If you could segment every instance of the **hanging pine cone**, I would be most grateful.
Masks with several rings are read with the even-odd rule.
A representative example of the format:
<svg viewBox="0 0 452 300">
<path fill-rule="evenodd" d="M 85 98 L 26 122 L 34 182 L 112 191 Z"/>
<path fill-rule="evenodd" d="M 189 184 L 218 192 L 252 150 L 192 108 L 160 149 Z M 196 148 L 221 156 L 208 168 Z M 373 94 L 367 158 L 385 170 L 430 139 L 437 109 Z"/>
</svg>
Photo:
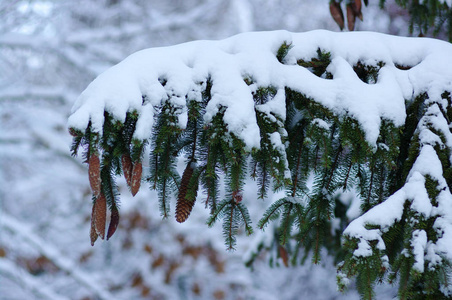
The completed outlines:
<svg viewBox="0 0 452 300">
<path fill-rule="evenodd" d="M 141 183 L 142 169 L 142 164 L 141 162 L 137 162 L 133 164 L 132 175 L 131 180 L 131 184 L 130 186 L 132 195 L 135 196 L 138 191 L 139 191 Z"/>
<path fill-rule="evenodd" d="M 279 255 L 281 258 L 286 268 L 287 267 L 289 266 L 289 259 L 287 250 L 283 247 L 284 246 L 279 245 Z"/>
<path fill-rule="evenodd" d="M 363 21 L 362 8 L 362 1 L 360 0 L 355 0 L 354 3 L 352 3 L 354 11 L 355 11 L 355 15 L 362 21 Z"/>
<path fill-rule="evenodd" d="M 121 158 L 122 166 L 123 171 L 126 182 L 130 189 L 131 186 L 131 182 L 133 169 L 133 166 L 131 158 L 128 154 L 124 154 Z"/>
<path fill-rule="evenodd" d="M 336 23 L 337 23 L 341 30 L 343 30 L 344 26 L 344 17 L 343 12 L 339 3 L 335 1 L 331 1 L 330 4 L 330 11 L 331 15 Z"/>
<path fill-rule="evenodd" d="M 111 210 L 111 216 L 110 223 L 108 229 L 107 236 L 107 240 L 109 240 L 109 239 L 115 232 L 119 223 L 119 214 L 118 210 L 116 206 L 113 206 Z"/>
<path fill-rule="evenodd" d="M 102 239 L 104 239 L 105 233 L 106 215 L 107 209 L 107 205 L 105 196 L 102 192 L 99 197 L 95 200 L 94 205 L 94 219 L 95 219 L 94 223 L 96 232 L 98 236 Z"/>
<path fill-rule="evenodd" d="M 243 199 L 243 195 L 242 191 L 236 190 L 238 191 L 233 191 L 232 194 L 233 199 L 237 204 L 241 202 Z"/>
<path fill-rule="evenodd" d="M 187 195 L 189 184 L 194 172 L 195 164 L 192 160 L 187 165 L 183 173 L 179 189 L 178 198 L 176 206 L 176 222 L 182 223 L 186 221 L 191 212 L 195 202 L 197 193 L 198 185 L 196 184 L 194 196 L 192 199 L 188 198 Z"/>
<path fill-rule="evenodd" d="M 92 191 L 94 196 L 98 197 L 101 191 L 101 186 L 100 165 L 100 160 L 98 155 L 96 154 L 92 154 L 89 159 L 88 164 L 89 162 L 89 167 L 88 171 L 89 175 L 89 180 Z"/>
<path fill-rule="evenodd" d="M 351 31 L 353 31 L 355 26 L 355 23 L 356 15 L 354 7 L 354 3 L 350 3 L 346 5 L 347 13 L 347 21 L 348 29 Z"/>
<path fill-rule="evenodd" d="M 92 215 L 91 216 L 91 220 L 90 235 L 91 245 L 94 246 L 94 244 L 98 237 L 98 235 L 95 228 L 95 207 L 93 203 Z"/>
<path fill-rule="evenodd" d="M 82 134 L 79 130 L 76 129 L 71 127 L 70 129 L 69 127 L 69 132 L 71 136 L 76 137 L 77 137 Z"/>
</svg>

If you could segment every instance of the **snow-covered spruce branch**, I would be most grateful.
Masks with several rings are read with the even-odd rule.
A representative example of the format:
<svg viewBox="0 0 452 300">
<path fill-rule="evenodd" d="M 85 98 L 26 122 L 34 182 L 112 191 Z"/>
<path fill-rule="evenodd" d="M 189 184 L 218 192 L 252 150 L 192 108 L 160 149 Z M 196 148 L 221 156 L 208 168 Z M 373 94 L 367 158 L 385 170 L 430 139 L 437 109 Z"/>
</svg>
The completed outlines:
<svg viewBox="0 0 452 300">
<path fill-rule="evenodd" d="M 417 124 L 410 147 L 411 154 L 407 159 L 415 161 L 408 164 L 410 168 L 404 185 L 381 204 L 376 206 L 350 224 L 344 232 L 347 246 L 355 250 L 349 253 L 345 262 L 341 265 L 338 279 L 341 286 L 345 274 L 354 274 L 358 266 L 369 270 L 367 275 L 374 279 L 385 276 L 386 270 L 391 269 L 390 277 L 400 276 L 400 285 L 410 286 L 399 290 L 399 298 L 404 299 L 414 298 L 413 290 L 422 288 L 427 294 L 452 296 L 452 282 L 450 282 L 450 263 L 452 259 L 452 197 L 450 189 L 452 182 L 451 156 L 452 140 L 450 121 L 451 114 L 450 91 L 442 95 L 432 93 L 429 99 L 423 99 L 421 111 L 415 111 L 421 118 L 415 121 Z M 364 275 L 359 280 L 367 280 Z"/>
<path fill-rule="evenodd" d="M 253 199 L 243 199 L 244 181 L 250 177 L 257 180 L 259 193 L 255 198 L 265 198 L 269 189 L 283 189 L 286 193 L 280 206 L 271 205 L 258 226 L 263 227 L 270 220 L 281 220 L 278 239 L 286 244 L 291 237 L 296 245 L 293 255 L 303 246 L 306 251 L 312 251 L 314 263 L 319 261 L 321 248 L 326 248 L 343 261 L 339 266 L 339 283 L 342 288 L 349 277 L 357 276 L 358 288 L 363 298 L 372 299 L 374 282 L 386 275 L 400 282 L 400 298 L 407 298 L 427 294 L 432 297 L 450 295 L 449 270 L 452 254 L 446 245 L 452 245 L 451 148 L 452 45 L 429 39 L 403 38 L 365 32 L 341 33 L 318 31 L 295 33 L 278 31 L 241 34 L 221 41 L 198 41 L 170 47 L 149 49 L 135 53 L 94 80 L 78 99 L 69 120 L 70 133 L 74 135 L 73 154 L 81 147 L 89 166 L 90 181 L 94 195 L 92 241 L 105 235 L 106 204 L 115 212 L 106 237 L 111 237 L 118 223 L 117 204 L 119 198 L 113 177 L 123 172 L 133 195 L 139 190 L 145 148 L 151 150 L 148 182 L 159 192 L 162 215 L 168 216 L 170 200 L 179 193 L 176 220 L 185 221 L 201 189 L 213 213 L 209 225 L 220 217 L 224 219 L 223 232 L 229 248 L 233 248 L 238 227 L 245 224 L 247 233 L 252 233 L 248 211 Z M 359 195 L 362 216 L 352 222 L 347 216 L 345 204 L 338 200 L 338 194 L 352 189 Z M 187 157 L 187 167 L 182 179 L 176 169 L 176 159 L 181 153 Z M 219 199 L 219 173 L 223 174 L 226 181 L 225 199 Z M 342 227 L 332 231 L 332 220 L 339 220 Z M 341 246 L 339 236 L 348 224 Z"/>
</svg>

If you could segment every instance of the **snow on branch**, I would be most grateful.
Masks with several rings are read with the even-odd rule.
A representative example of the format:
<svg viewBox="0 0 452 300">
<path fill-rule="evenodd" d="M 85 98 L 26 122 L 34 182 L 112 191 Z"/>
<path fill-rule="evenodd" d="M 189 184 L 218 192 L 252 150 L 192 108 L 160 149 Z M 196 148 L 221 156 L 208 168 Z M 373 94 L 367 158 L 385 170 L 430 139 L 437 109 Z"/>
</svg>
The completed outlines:
<svg viewBox="0 0 452 300">
<path fill-rule="evenodd" d="M 259 147 L 258 129 L 254 115 L 253 90 L 259 87 L 274 86 L 277 90 L 287 88 L 300 92 L 338 114 L 348 114 L 357 119 L 364 130 L 368 141 L 372 144 L 376 143 L 382 118 L 392 121 L 397 126 L 401 126 L 405 119 L 405 99 L 411 99 L 413 94 L 450 84 L 451 71 L 446 68 L 451 60 L 449 44 L 428 39 L 402 38 L 373 33 L 335 33 L 324 31 L 315 31 L 304 33 L 291 33 L 283 31 L 241 34 L 221 41 L 197 41 L 175 46 L 142 50 L 130 56 L 125 60 L 99 76 L 81 95 L 74 106 L 72 115 L 69 120 L 69 127 L 85 131 L 90 120 L 94 132 L 102 132 L 104 110 L 112 114 L 114 118 L 123 122 L 128 111 L 137 111 L 141 116 L 134 137 L 138 139 L 146 139 L 150 137 L 153 120 L 153 109 L 169 99 L 182 108 L 177 120 L 182 128 L 186 125 L 186 97 L 191 100 L 199 100 L 201 90 L 209 79 L 212 83 L 212 99 L 208 104 L 204 118 L 207 123 L 218 111 L 220 106 L 226 107 L 225 120 L 229 130 L 242 139 L 249 148 Z M 321 78 L 311 73 L 308 68 L 299 66 L 296 62 L 311 60 L 318 49 L 331 53 L 331 63 L 326 67 L 333 79 Z M 379 68 L 375 84 L 367 84 L 359 78 L 353 68 L 358 63 Z M 278 61 L 276 54 L 283 42 L 292 45 L 282 63 Z M 278 113 L 284 118 L 284 109 L 280 107 Z M 245 78 L 252 80 L 253 84 L 246 84 Z"/>
</svg>

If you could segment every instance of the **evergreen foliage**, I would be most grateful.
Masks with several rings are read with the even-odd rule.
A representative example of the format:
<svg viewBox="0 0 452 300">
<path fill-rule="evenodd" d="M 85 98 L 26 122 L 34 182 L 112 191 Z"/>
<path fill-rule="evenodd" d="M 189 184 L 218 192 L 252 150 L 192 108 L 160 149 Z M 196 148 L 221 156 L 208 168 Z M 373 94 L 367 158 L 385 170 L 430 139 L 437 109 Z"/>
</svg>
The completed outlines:
<svg viewBox="0 0 452 300">
<path fill-rule="evenodd" d="M 411 34 L 415 32 L 422 36 L 430 32 L 435 36 L 443 33 L 447 35 L 448 40 L 452 42 L 452 9 L 450 1 L 442 0 L 430 0 L 426 1 L 412 0 L 395 0 L 396 4 L 407 11 L 410 17 L 408 30 Z M 356 17 L 363 21 L 363 15 L 361 11 L 363 1 L 367 7 L 369 0 L 330 0 L 330 13 L 342 31 L 345 28 L 344 23 L 346 17 L 349 31 L 354 31 Z M 379 0 L 379 6 L 383 9 L 387 0 Z M 341 5 L 343 1 L 345 4 L 346 14 L 345 18 Z"/>
<path fill-rule="evenodd" d="M 254 233 L 248 208 L 250 200 L 243 197 L 245 181 L 248 177 L 256 180 L 258 188 L 257 198 L 266 199 L 270 193 L 283 190 L 286 195 L 270 204 L 257 224 L 258 229 L 274 230 L 277 255 L 286 265 L 289 257 L 294 264 L 311 256 L 314 263 L 319 263 L 323 248 L 333 255 L 338 265 L 338 285 L 343 291 L 351 278 L 356 277 L 356 285 L 362 299 L 374 299 L 374 285 L 385 280 L 399 284 L 399 299 L 435 299 L 451 297 L 451 263 L 448 254 L 437 250 L 444 237 L 449 235 L 452 178 L 451 163 L 451 87 L 445 87 L 440 96 L 424 90 L 413 94 L 411 99 L 406 99 L 406 122 L 400 127 L 388 118 L 382 118 L 376 143 L 370 143 L 362 125 L 350 109 L 340 113 L 301 91 L 287 86 L 282 89 L 273 85 L 261 86 L 253 76 L 243 76 L 243 83 L 249 88 L 254 104 L 254 113 L 259 132 L 260 147 L 250 148 L 240 135 L 229 127 L 226 104 L 217 104 L 215 114 L 206 117 L 207 106 L 213 101 L 213 88 L 216 82 L 208 75 L 204 80 L 196 81 L 190 93 L 182 96 L 169 88 L 160 105 L 155 105 L 155 121 L 150 138 L 149 176 L 144 178 L 159 194 L 160 209 L 163 217 L 169 217 L 171 200 L 177 195 L 176 221 L 182 222 L 187 219 L 200 191 L 211 211 L 207 224 L 211 227 L 221 218 L 226 248 L 232 250 L 236 245 L 236 237 L 242 227 L 247 235 Z M 105 110 L 102 133 L 94 132 L 90 121 L 85 131 L 75 128 L 69 129 L 74 138 L 72 149 L 74 156 L 81 146 L 86 159 L 94 153 L 101 154 L 102 165 L 100 171 L 102 190 L 117 225 L 119 200 L 114 176 L 125 172 L 121 157 L 128 155 L 134 165 L 141 163 L 147 140 L 139 140 L 133 135 L 140 115 L 134 110 L 128 112 L 124 121 L 116 120 Z M 323 80 L 333 80 L 331 70 L 332 56 L 329 51 L 319 47 L 312 58 L 297 58 L 295 67 L 304 68 Z M 381 70 L 387 64 L 377 58 L 372 64 L 363 60 L 356 61 L 352 67 L 362 84 L 372 85 L 378 83 Z M 362 216 L 352 221 L 347 214 L 348 204 L 340 199 L 342 193 L 354 191 L 360 199 Z M 280 64 L 288 63 L 292 43 L 284 41 L 274 55 Z M 178 157 L 185 157 L 187 164 L 183 176 L 175 168 Z M 271 110 L 269 105 L 283 99 L 284 114 Z M 440 165 L 441 173 L 425 167 L 423 160 L 436 158 L 426 164 Z M 225 179 L 225 191 L 220 191 L 220 177 Z M 395 216 L 385 221 L 380 218 L 383 213 Z M 160 80 L 161 87 L 165 88 L 169 80 Z M 266 248 L 259 244 L 256 253 Z M 397 67 L 407 71 L 411 66 Z M 143 103 L 149 100 L 143 95 Z M 253 256 L 247 263 L 252 264 Z"/>
<path fill-rule="evenodd" d="M 407 9 L 410 16 L 409 31 L 412 33 L 416 28 L 420 33 L 420 35 L 427 32 L 433 27 L 433 34 L 436 35 L 444 31 L 447 33 L 449 41 L 452 41 L 452 7 L 450 6 L 450 2 L 437 0 L 421 1 L 396 0 L 396 3 L 403 8 Z M 380 0 L 380 5 L 382 8 L 387 0 Z"/>
</svg>

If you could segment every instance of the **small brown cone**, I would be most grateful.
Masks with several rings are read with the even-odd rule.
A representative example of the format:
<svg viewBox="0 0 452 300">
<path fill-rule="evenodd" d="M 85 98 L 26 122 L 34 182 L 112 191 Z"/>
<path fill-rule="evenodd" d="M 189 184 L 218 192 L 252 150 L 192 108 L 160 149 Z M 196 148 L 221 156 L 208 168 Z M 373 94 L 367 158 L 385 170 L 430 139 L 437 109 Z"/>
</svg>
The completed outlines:
<svg viewBox="0 0 452 300">
<path fill-rule="evenodd" d="M 89 180 L 92 191 L 94 196 L 98 197 L 101 191 L 101 186 L 100 165 L 100 160 L 98 155 L 96 154 L 92 154 L 89 159 L 88 164 L 89 162 L 89 167 L 88 171 L 89 175 Z"/>
<path fill-rule="evenodd" d="M 243 195 L 242 191 L 236 190 L 238 191 L 233 191 L 232 194 L 233 199 L 237 204 L 241 202 L 243 199 Z"/>
<path fill-rule="evenodd" d="M 362 7 L 362 0 L 355 0 L 354 2 L 356 11 L 359 12 L 361 11 Z"/>
<path fill-rule="evenodd" d="M 354 11 L 355 11 L 355 15 L 362 21 L 363 21 L 362 8 L 362 0 L 355 0 L 354 3 L 352 3 Z"/>
<path fill-rule="evenodd" d="M 355 23 L 356 16 L 353 4 L 351 2 L 349 5 L 348 3 L 346 7 L 347 9 L 347 22 L 348 28 L 350 31 L 354 31 Z"/>
<path fill-rule="evenodd" d="M 68 130 L 71 136 L 76 137 L 80 136 L 79 135 L 79 131 L 78 131 L 74 128 L 70 127 L 72 128 L 68 128 L 70 129 Z"/>
<path fill-rule="evenodd" d="M 344 17 L 343 12 L 341 8 L 340 3 L 333 1 L 334 2 L 330 2 L 330 11 L 331 15 L 336 23 L 337 23 L 341 30 L 343 30 L 344 26 Z"/>
<path fill-rule="evenodd" d="M 282 259 L 285 266 L 287 267 L 289 266 L 289 262 L 288 262 L 289 260 L 287 251 L 284 247 L 280 245 L 279 248 L 279 254 L 281 258 Z"/>
<path fill-rule="evenodd" d="M 121 158 L 123 173 L 128 186 L 131 187 L 131 181 L 132 177 L 133 167 L 132 161 L 129 155 L 125 154 L 121 156 Z"/>
<path fill-rule="evenodd" d="M 90 235 L 91 245 L 94 246 L 94 244 L 98 237 L 98 235 L 95 229 L 95 208 L 93 203 L 93 206 L 91 218 Z"/>
<path fill-rule="evenodd" d="M 139 190 L 140 189 L 142 172 L 142 164 L 141 162 L 137 162 L 133 165 L 131 181 L 131 185 L 130 186 L 132 195 L 135 196 Z"/>
<path fill-rule="evenodd" d="M 108 229 L 107 236 L 107 240 L 111 239 L 110 238 L 115 232 L 119 223 L 119 214 L 118 210 L 115 205 L 114 207 L 112 207 L 110 223 Z"/>
<path fill-rule="evenodd" d="M 95 228 L 96 232 L 101 239 L 104 239 L 105 233 L 106 215 L 107 205 L 105 196 L 102 192 L 99 197 L 95 200 L 94 206 Z"/>
<path fill-rule="evenodd" d="M 183 173 L 179 190 L 177 202 L 176 207 L 176 222 L 182 223 L 186 221 L 190 214 L 194 205 L 196 198 L 192 199 L 187 199 L 187 193 L 190 181 L 193 175 L 194 169 L 191 162 L 189 162 L 186 167 Z"/>
</svg>

